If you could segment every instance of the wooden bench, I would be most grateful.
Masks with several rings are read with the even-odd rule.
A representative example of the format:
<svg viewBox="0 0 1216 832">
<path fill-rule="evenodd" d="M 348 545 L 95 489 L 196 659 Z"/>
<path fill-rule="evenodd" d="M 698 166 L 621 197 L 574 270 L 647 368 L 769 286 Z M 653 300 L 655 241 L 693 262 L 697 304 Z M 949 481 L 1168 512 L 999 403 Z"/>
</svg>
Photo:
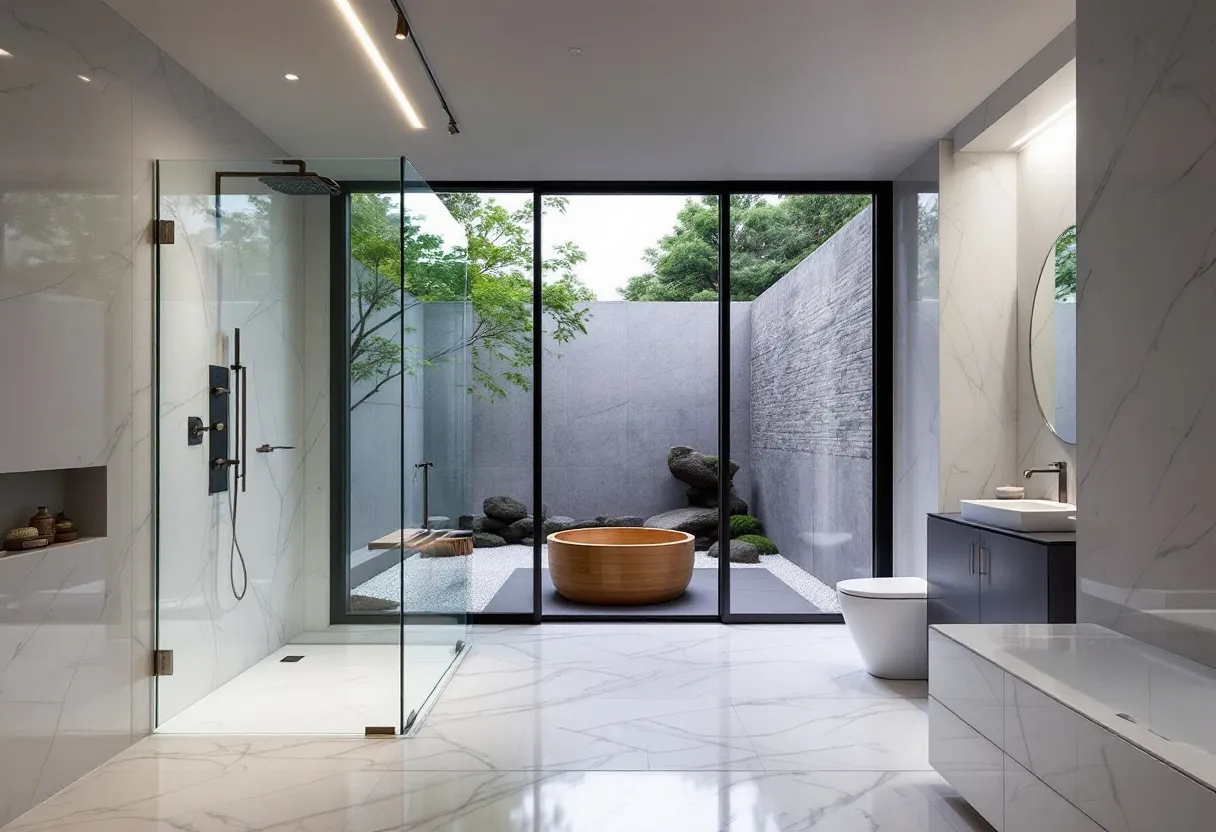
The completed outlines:
<svg viewBox="0 0 1216 832">
<path fill-rule="evenodd" d="M 371 550 L 408 549 L 417 551 L 424 557 L 441 557 L 464 556 L 472 554 L 474 548 L 472 532 L 452 530 L 401 529 L 370 542 L 367 548 Z"/>
</svg>

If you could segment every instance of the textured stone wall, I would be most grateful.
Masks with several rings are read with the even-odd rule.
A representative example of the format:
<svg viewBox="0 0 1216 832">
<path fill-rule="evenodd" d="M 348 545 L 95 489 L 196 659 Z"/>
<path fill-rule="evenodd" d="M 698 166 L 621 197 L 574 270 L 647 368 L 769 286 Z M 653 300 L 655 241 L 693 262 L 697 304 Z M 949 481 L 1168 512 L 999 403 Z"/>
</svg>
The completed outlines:
<svg viewBox="0 0 1216 832">
<path fill-rule="evenodd" d="M 872 360 L 873 214 L 868 208 L 751 304 L 751 457 L 755 510 L 782 554 L 827 583 L 872 574 Z"/>
</svg>

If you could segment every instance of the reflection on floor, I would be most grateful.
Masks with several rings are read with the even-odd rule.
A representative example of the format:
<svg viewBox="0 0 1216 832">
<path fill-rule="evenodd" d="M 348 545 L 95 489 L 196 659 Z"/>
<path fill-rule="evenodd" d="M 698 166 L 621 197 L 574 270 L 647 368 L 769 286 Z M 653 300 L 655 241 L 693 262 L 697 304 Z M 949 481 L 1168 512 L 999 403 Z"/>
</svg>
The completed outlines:
<svg viewBox="0 0 1216 832">
<path fill-rule="evenodd" d="M 517 569 L 531 569 L 533 553 L 530 546 L 510 545 L 502 547 L 475 550 L 472 556 L 449 558 L 422 558 L 416 554 L 353 589 L 353 595 L 400 603 L 403 591 L 406 611 L 483 612 Z M 765 569 L 812 605 L 815 611 L 838 613 L 840 609 L 835 590 L 780 555 L 762 556 L 760 564 L 732 564 L 732 570 Z M 697 552 L 694 567 L 700 569 L 717 569 L 718 561 L 702 552 Z M 542 565 L 547 566 L 547 547 L 542 547 Z M 515 612 L 531 612 L 530 601 Z M 765 612 L 765 610 L 739 608 L 739 612 Z M 401 572 L 405 568 L 404 582 Z"/>
<path fill-rule="evenodd" d="M 401 673 L 401 649 L 397 643 L 376 644 L 289 644 L 171 719 L 157 730 L 167 734 L 362 734 L 367 726 L 395 726 L 400 720 L 400 694 L 404 692 L 407 712 L 419 709 L 451 666 L 454 652 L 451 646 L 408 645 L 405 651 L 406 673 Z"/>
<path fill-rule="evenodd" d="M 989 829 L 928 766 L 925 684 L 882 682 L 866 675 L 843 626 L 612 625 L 606 624 L 477 629 L 471 650 L 416 737 L 404 739 L 156 736 L 145 740 L 12 824 L 8 832 L 72 829 L 124 832 L 165 829 L 216 830 L 246 829 L 368 832 L 384 829 L 571 832 L 790 832 L 798 831 L 962 832 Z"/>
</svg>

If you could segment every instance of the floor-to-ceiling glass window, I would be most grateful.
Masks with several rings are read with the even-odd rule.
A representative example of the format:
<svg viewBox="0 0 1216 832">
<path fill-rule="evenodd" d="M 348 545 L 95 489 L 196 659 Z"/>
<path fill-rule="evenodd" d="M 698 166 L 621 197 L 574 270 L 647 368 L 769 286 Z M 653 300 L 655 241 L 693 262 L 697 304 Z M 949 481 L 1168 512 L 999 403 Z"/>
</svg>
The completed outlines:
<svg viewBox="0 0 1216 832">
<path fill-rule="evenodd" d="M 795 615 L 839 612 L 834 585 L 843 579 L 874 575 L 875 309 L 875 218 L 871 193 L 732 193 L 730 220 L 730 279 L 732 306 L 732 349 L 747 357 L 733 365 L 732 385 L 746 390 L 739 408 L 732 411 L 731 449 L 746 471 L 747 509 L 730 518 L 730 612 L 738 614 Z"/>
<path fill-rule="evenodd" d="M 545 617 L 572 616 L 718 617 L 719 611 L 715 540 L 718 533 L 718 212 L 716 195 L 673 193 L 544 193 L 543 211 L 541 463 L 543 508 L 541 606 Z"/>
</svg>

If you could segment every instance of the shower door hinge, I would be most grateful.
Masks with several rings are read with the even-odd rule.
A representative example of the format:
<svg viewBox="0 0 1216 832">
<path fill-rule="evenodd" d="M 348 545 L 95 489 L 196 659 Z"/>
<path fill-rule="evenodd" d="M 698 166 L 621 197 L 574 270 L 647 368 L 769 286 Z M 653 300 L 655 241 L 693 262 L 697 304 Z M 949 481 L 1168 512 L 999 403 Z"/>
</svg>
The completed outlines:
<svg viewBox="0 0 1216 832">
<path fill-rule="evenodd" d="M 174 659 L 172 650 L 153 650 L 153 676 L 171 676 L 174 672 Z"/>
<path fill-rule="evenodd" d="M 175 224 L 173 220 L 153 220 L 153 237 L 156 244 L 165 245 L 171 245 L 175 243 Z"/>
</svg>

